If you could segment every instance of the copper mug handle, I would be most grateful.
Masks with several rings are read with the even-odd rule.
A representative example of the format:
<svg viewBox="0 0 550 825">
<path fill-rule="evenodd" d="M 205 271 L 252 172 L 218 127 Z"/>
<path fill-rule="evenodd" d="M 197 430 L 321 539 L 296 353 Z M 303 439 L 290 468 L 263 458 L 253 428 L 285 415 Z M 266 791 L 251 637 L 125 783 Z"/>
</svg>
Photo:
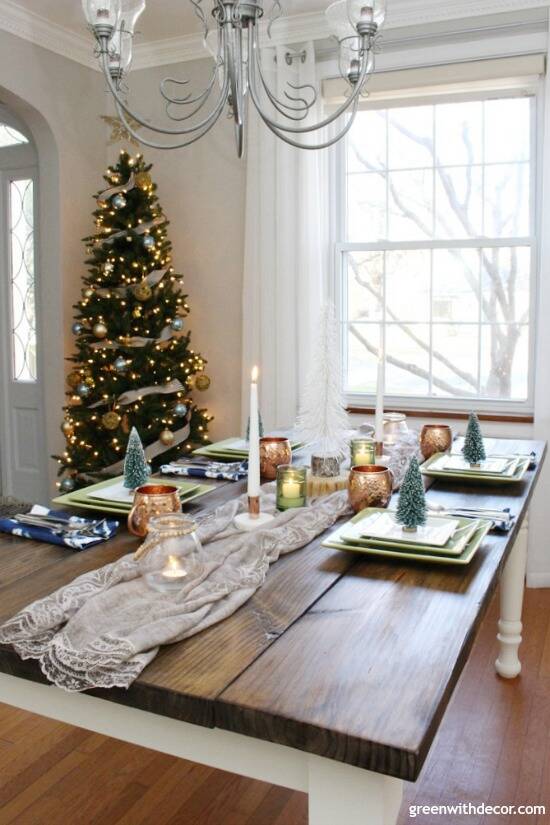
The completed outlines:
<svg viewBox="0 0 550 825">
<path fill-rule="evenodd" d="M 145 509 L 145 505 L 142 503 L 137 503 L 132 508 L 128 516 L 128 529 L 132 534 L 141 538 L 145 536 L 147 531 L 143 532 L 139 527 L 139 523 L 141 514 Z"/>
</svg>

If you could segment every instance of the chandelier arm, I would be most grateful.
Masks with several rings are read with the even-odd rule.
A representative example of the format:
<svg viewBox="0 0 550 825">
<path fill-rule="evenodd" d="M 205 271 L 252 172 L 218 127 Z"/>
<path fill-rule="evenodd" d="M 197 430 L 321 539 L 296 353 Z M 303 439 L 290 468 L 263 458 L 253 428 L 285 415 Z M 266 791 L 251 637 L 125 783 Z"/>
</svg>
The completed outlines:
<svg viewBox="0 0 550 825">
<path fill-rule="evenodd" d="M 292 120 L 297 121 L 304 120 L 314 104 L 315 100 L 310 104 L 303 98 L 289 98 L 297 101 L 303 102 L 304 105 L 295 107 L 285 103 L 275 96 L 269 87 L 264 76 L 261 65 L 258 65 L 258 74 L 264 90 L 273 107 L 282 115 Z M 300 114 L 290 114 L 290 112 L 299 113 Z M 308 86 L 311 84 L 305 84 Z"/>
<path fill-rule="evenodd" d="M 344 127 L 340 131 L 337 135 L 319 144 L 311 145 L 304 144 L 299 141 L 293 139 L 274 126 L 264 115 L 259 109 L 258 112 L 262 120 L 269 129 L 273 133 L 280 139 L 286 143 L 296 148 L 312 151 L 320 150 L 331 147 L 344 137 L 350 130 L 355 120 L 358 107 L 358 97 L 353 102 L 351 110 L 347 110 L 350 116 L 348 121 Z"/>
<path fill-rule="evenodd" d="M 150 140 L 144 137 L 131 126 L 127 119 L 127 115 L 124 109 L 119 105 L 118 101 L 115 101 L 115 106 L 119 117 L 126 130 L 137 140 L 144 145 L 154 149 L 168 150 L 184 148 L 194 143 L 199 140 L 211 130 L 219 118 L 221 111 L 218 113 L 217 117 L 197 134 L 186 140 L 175 144 L 169 145 Z"/>
<path fill-rule="evenodd" d="M 256 70 L 258 63 L 258 41 L 257 32 L 249 30 L 249 56 L 252 55 L 252 60 L 249 60 L 249 84 L 251 96 L 255 106 L 265 123 L 280 131 L 298 134 L 305 134 L 325 128 L 335 121 L 351 107 L 359 98 L 361 90 L 366 78 L 369 62 L 367 49 L 363 52 L 358 80 L 354 85 L 352 94 L 333 114 L 316 124 L 300 127 L 278 123 L 270 118 L 263 110 L 258 91 L 256 80 Z"/>
<path fill-rule="evenodd" d="M 222 88 L 216 105 L 210 113 L 203 121 L 188 128 L 170 129 L 157 125 L 150 124 L 141 117 L 133 112 L 121 97 L 110 73 L 108 63 L 109 56 L 106 48 L 107 42 L 106 38 L 102 37 L 101 40 L 102 44 L 101 55 L 103 71 L 109 87 L 117 105 L 130 117 L 140 125 L 157 133 L 174 136 L 179 136 L 187 134 L 191 134 L 216 122 L 220 114 L 227 99 L 229 88 L 229 76 L 226 71 L 224 75 L 224 83 Z M 144 143 L 146 142 L 140 138 Z"/>
<path fill-rule="evenodd" d="M 212 92 L 212 85 L 208 90 L 204 90 L 201 95 L 194 99 L 177 103 L 172 101 L 168 101 L 165 106 L 166 115 L 174 122 L 182 122 L 192 119 L 203 108 L 209 99 Z M 190 105 L 196 101 L 201 100 L 191 111 L 184 114 L 178 114 L 170 112 L 172 106 Z"/>
<path fill-rule="evenodd" d="M 205 100 L 209 95 L 216 81 L 218 70 L 223 64 L 223 59 L 221 55 L 223 46 L 221 33 L 218 29 L 218 44 L 216 57 L 210 80 L 204 90 L 199 94 L 194 97 L 190 94 L 183 97 L 175 97 L 170 95 L 166 90 L 166 85 L 171 82 L 177 86 L 189 85 L 190 80 L 180 80 L 176 78 L 168 77 L 162 80 L 159 87 L 162 97 L 166 100 L 168 104 L 183 105 L 191 105 L 194 103 Z M 188 114 L 185 119 L 192 116 Z"/>
</svg>

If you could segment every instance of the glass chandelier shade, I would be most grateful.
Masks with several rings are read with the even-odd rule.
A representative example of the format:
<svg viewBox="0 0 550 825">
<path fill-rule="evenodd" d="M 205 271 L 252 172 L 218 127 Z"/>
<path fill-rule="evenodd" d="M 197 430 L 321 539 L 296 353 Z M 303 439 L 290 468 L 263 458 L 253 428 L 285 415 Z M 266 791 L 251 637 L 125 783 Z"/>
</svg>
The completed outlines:
<svg viewBox="0 0 550 825">
<path fill-rule="evenodd" d="M 288 81 L 282 93 L 273 91 L 267 81 L 268 70 L 262 64 L 259 27 L 264 11 L 260 0 L 189 0 L 202 25 L 205 45 L 214 58 L 214 66 L 205 88 L 197 93 L 187 90 L 188 80 L 168 77 L 160 83 L 160 93 L 165 105 L 166 123 L 155 123 L 131 109 L 127 99 L 126 79 L 131 65 L 133 41 L 137 22 L 146 7 L 146 0 L 82 0 L 86 19 L 97 40 L 97 53 L 120 118 L 127 131 L 146 146 L 162 149 L 180 148 L 192 144 L 207 133 L 227 109 L 233 118 L 238 157 L 243 156 L 249 103 L 253 105 L 267 128 L 287 144 L 304 149 L 321 149 L 336 143 L 349 131 L 353 122 L 361 93 L 374 66 L 375 43 L 386 13 L 386 0 L 337 0 L 326 11 L 327 22 L 338 41 L 340 72 L 349 87 L 345 102 L 328 116 L 313 124 L 311 116 L 319 103 L 314 84 Z M 273 0 L 267 35 L 280 15 L 280 0 Z M 341 118 L 340 128 L 327 135 L 324 129 Z M 162 137 L 161 141 L 148 135 L 152 132 Z M 313 133 L 319 133 L 315 143 L 310 140 Z M 212 5 L 208 13 L 202 4 Z M 209 23 L 213 18 L 214 26 L 209 30 Z"/>
</svg>

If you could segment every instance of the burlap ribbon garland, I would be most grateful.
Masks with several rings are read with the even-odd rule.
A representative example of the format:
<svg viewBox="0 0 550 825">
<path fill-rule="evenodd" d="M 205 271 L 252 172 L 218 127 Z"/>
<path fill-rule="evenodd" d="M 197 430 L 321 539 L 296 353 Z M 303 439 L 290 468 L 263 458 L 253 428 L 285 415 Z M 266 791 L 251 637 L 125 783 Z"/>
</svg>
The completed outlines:
<svg viewBox="0 0 550 825">
<path fill-rule="evenodd" d="M 157 217 L 146 224 L 142 224 L 131 229 L 121 230 L 112 234 L 107 237 L 96 239 L 104 245 L 112 245 L 116 239 L 128 235 L 128 233 L 132 232 L 137 235 L 141 235 L 144 234 L 154 227 L 166 222 L 166 217 Z"/>
<path fill-rule="evenodd" d="M 168 341 L 175 337 L 171 326 L 166 326 L 162 331 L 160 337 L 156 338 L 147 338 L 136 336 L 125 339 L 123 346 L 132 348 L 133 347 L 142 347 L 152 343 L 163 343 Z M 92 344 L 91 348 L 96 350 L 101 349 L 107 350 L 112 349 L 117 349 L 122 345 L 111 341 L 100 341 Z"/>
<path fill-rule="evenodd" d="M 106 202 L 112 198 L 115 195 L 122 192 L 127 192 L 131 190 L 135 187 L 135 178 L 134 173 L 131 173 L 130 177 L 126 183 L 108 189 L 100 193 L 97 198 L 98 203 L 102 202 Z"/>
<path fill-rule="evenodd" d="M 155 270 L 143 278 L 141 282 L 145 282 L 151 287 L 156 286 L 169 272 L 169 270 L 165 269 L 163 270 Z M 112 293 L 119 294 L 124 294 L 127 290 L 131 289 L 136 285 L 126 285 L 118 287 L 106 287 L 95 290 L 96 294 L 102 297 L 104 297 Z"/>
<path fill-rule="evenodd" d="M 156 394 L 173 394 L 179 392 L 185 392 L 185 388 L 178 379 L 175 379 L 168 384 L 162 385 L 154 385 L 136 390 L 127 391 L 123 393 L 116 399 L 115 403 L 123 406 L 127 406 L 145 396 Z M 109 399 L 105 399 L 90 405 L 89 409 L 93 409 L 105 405 L 109 405 L 112 403 Z"/>
</svg>

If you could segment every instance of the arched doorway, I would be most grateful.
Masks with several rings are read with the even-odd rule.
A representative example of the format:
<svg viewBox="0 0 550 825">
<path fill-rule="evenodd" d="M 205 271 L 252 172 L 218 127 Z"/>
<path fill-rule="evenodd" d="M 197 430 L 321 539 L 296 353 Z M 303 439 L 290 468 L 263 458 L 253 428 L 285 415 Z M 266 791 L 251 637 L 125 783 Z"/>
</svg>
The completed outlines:
<svg viewBox="0 0 550 825">
<path fill-rule="evenodd" d="M 37 282 L 40 277 L 38 250 L 38 157 L 30 130 L 7 106 L 0 104 L 0 440 L 0 491 L 2 496 L 13 496 L 26 501 L 47 500 L 47 451 L 44 421 L 44 377 L 42 367 L 42 329 L 37 297 Z"/>
</svg>

